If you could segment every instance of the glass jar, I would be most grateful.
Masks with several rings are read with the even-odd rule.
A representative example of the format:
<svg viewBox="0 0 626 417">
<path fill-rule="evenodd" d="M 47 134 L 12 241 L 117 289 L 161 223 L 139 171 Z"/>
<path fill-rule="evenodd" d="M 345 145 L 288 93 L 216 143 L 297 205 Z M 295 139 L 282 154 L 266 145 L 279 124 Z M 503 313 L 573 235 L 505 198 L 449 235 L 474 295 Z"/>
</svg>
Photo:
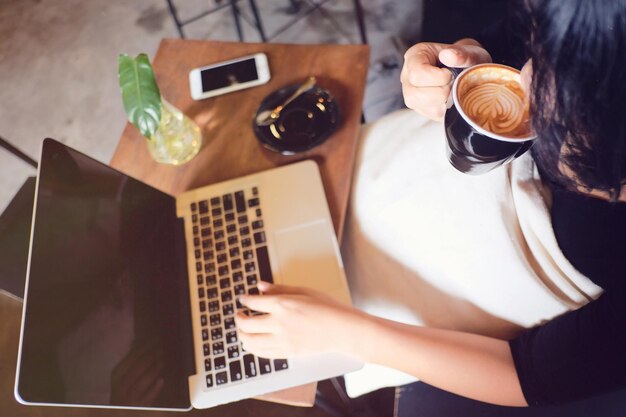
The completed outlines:
<svg viewBox="0 0 626 417">
<path fill-rule="evenodd" d="M 159 127 L 153 136 L 147 140 L 149 152 L 157 162 L 166 164 L 179 165 L 183 164 L 191 160 L 200 150 L 202 143 L 202 136 L 200 128 L 195 122 L 185 115 L 177 108 L 163 98 L 161 98 L 161 119 Z"/>
</svg>

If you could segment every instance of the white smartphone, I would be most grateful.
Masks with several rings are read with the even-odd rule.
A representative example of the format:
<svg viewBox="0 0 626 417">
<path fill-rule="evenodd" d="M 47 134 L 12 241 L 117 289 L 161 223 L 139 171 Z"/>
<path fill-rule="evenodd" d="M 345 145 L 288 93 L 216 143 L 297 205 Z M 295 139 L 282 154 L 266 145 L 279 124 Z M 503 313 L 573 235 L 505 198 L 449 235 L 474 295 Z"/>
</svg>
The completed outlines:
<svg viewBox="0 0 626 417">
<path fill-rule="evenodd" d="M 189 80 L 191 96 L 194 100 L 199 100 L 267 83 L 270 79 L 269 67 L 267 57 L 264 53 L 258 53 L 253 55 L 247 56 L 202 67 L 191 70 L 189 74 Z"/>
</svg>

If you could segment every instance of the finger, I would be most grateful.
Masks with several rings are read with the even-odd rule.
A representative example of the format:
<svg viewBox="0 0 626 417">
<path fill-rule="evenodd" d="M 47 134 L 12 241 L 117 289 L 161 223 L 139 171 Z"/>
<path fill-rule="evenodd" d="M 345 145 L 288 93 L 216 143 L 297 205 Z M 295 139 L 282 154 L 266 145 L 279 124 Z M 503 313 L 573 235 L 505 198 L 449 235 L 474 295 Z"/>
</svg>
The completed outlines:
<svg viewBox="0 0 626 417">
<path fill-rule="evenodd" d="M 261 281 L 256 285 L 263 294 L 309 294 L 313 292 L 313 291 L 307 288 L 295 286 L 291 286 L 278 284 L 273 284 L 263 281 Z"/>
<path fill-rule="evenodd" d="M 245 305 L 252 310 L 265 313 L 271 313 L 275 311 L 277 303 L 278 298 L 282 296 L 279 295 L 265 294 L 263 295 L 243 295 L 238 298 L 241 304 Z"/>
<path fill-rule="evenodd" d="M 449 67 L 463 68 L 482 63 L 491 62 L 492 60 L 490 54 L 485 49 L 480 46 L 474 45 L 463 45 L 455 44 L 439 52 L 439 59 L 442 64 Z"/>
<path fill-rule="evenodd" d="M 274 333 L 276 327 L 273 323 L 273 319 L 271 315 L 266 315 L 248 316 L 242 312 L 238 312 L 235 317 L 236 326 L 239 331 L 252 334 L 267 333 Z"/>
<path fill-rule="evenodd" d="M 280 347 L 280 343 L 274 335 L 265 333 L 261 334 L 248 333 L 240 331 L 239 333 L 239 340 L 241 341 L 243 349 L 262 357 L 270 351 L 274 351 Z"/>
<path fill-rule="evenodd" d="M 450 93 L 450 86 L 436 87 L 423 87 L 417 88 L 403 83 L 402 88 L 406 106 L 431 119 L 439 121 L 442 120 L 446 109 L 446 103 Z"/>
<path fill-rule="evenodd" d="M 448 84 L 451 80 L 451 74 L 447 70 L 437 67 L 438 62 L 438 58 L 440 51 L 451 46 L 447 44 L 431 43 L 419 43 L 410 48 L 405 54 L 405 60 L 401 74 L 401 81 L 404 83 L 409 83 L 415 86 L 440 86 Z"/>
</svg>

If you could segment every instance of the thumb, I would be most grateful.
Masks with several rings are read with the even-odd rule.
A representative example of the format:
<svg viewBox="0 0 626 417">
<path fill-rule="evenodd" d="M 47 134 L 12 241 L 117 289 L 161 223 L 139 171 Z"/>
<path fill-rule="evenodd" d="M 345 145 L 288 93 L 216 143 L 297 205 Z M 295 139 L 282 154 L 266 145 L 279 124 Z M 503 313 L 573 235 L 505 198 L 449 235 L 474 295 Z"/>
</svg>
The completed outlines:
<svg viewBox="0 0 626 417">
<path fill-rule="evenodd" d="M 478 64 L 492 62 L 490 54 L 482 47 L 475 45 L 460 45 L 456 44 L 444 49 L 439 52 L 439 61 L 444 65 L 448 67 L 463 68 Z"/>
</svg>

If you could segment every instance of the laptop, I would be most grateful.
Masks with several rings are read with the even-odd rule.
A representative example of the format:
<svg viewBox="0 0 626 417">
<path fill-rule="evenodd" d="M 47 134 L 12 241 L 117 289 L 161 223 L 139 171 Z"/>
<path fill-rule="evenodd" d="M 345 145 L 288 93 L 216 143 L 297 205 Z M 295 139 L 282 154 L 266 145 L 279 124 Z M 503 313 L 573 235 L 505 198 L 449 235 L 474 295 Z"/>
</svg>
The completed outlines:
<svg viewBox="0 0 626 417">
<path fill-rule="evenodd" d="M 206 408 L 344 374 L 360 368 L 362 364 L 344 355 L 333 353 L 286 359 L 269 359 L 255 356 L 241 347 L 233 317 L 240 309 L 256 315 L 237 302 L 239 294 L 257 294 L 260 281 L 315 288 L 346 304 L 350 303 L 349 292 L 318 168 L 315 162 L 308 160 L 196 189 L 174 197 L 123 174 L 52 139 L 44 139 L 38 174 L 29 255 L 15 389 L 16 399 L 23 404 L 92 407 L 179 410 Z"/>
</svg>

